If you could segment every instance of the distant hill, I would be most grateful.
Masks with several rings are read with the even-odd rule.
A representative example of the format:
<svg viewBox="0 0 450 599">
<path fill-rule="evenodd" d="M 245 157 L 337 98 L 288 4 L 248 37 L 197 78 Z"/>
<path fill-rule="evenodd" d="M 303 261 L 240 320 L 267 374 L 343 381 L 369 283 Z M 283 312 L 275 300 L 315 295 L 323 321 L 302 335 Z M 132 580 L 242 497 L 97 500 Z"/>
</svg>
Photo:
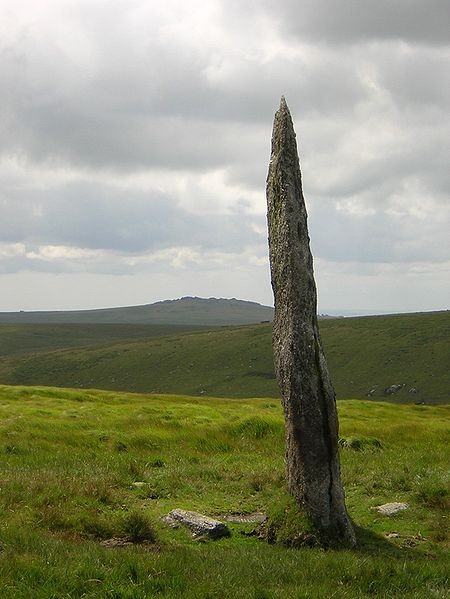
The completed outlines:
<svg viewBox="0 0 450 599">
<path fill-rule="evenodd" d="M 273 317 L 273 308 L 254 302 L 235 299 L 187 297 L 174 300 L 167 300 L 145 305 L 89 310 L 66 311 L 0 312 L 0 324 L 121 324 L 200 325 L 215 326 L 253 324 L 265 321 L 271 321 Z"/>
<path fill-rule="evenodd" d="M 270 324 L 262 324 L 201 330 L 195 328 L 154 325 L 41 325 L 0 325 L 0 384 L 48 385 L 66 387 L 83 387 L 142 392 L 173 393 L 235 398 L 256 397 L 280 397 L 274 374 Z M 450 403 L 450 372 L 448 366 L 450 342 L 450 312 L 430 313 L 320 320 L 320 328 L 325 351 L 338 398 L 361 398 L 382 399 L 398 403 Z"/>
</svg>

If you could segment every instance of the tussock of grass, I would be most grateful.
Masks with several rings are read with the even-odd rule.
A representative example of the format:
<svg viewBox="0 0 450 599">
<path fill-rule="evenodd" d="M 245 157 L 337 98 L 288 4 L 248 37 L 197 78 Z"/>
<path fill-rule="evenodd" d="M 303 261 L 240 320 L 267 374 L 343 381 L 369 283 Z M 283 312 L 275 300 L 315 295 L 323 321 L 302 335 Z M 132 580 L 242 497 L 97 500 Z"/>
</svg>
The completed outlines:
<svg viewBox="0 0 450 599">
<path fill-rule="evenodd" d="M 157 534 L 154 525 L 149 518 L 148 515 L 141 511 L 133 511 L 125 516 L 123 522 L 123 529 L 133 543 L 141 543 L 145 541 L 151 543 L 155 543 L 157 539 Z"/>
<path fill-rule="evenodd" d="M 261 527 L 260 533 L 271 544 L 279 544 L 293 548 L 322 546 L 320 542 L 301 508 L 289 497 L 270 508 L 266 522 Z"/>
<path fill-rule="evenodd" d="M 270 400 L 232 400 L 150 395 L 145 396 L 107 392 L 0 386 L 0 542 L 3 548 L 0 561 L 0 596 L 5 598 L 92 597 L 282 597 L 444 597 L 447 588 L 446 567 L 448 490 L 448 407 L 400 406 L 360 401 L 340 402 L 341 439 L 347 440 L 341 452 L 343 476 L 349 512 L 358 526 L 359 548 L 355 551 L 325 551 L 312 547 L 314 540 L 300 512 L 285 493 L 283 421 L 280 405 Z M 270 516 L 267 525 L 274 546 L 240 534 L 251 531 L 251 525 L 232 524 L 232 537 L 210 544 L 195 544 L 185 532 L 168 529 L 161 524 L 160 517 L 175 507 L 195 510 L 219 518 L 229 513 L 265 512 Z M 390 519 L 379 515 L 372 507 L 391 501 L 406 501 L 411 508 Z M 114 550 L 100 547 L 100 541 L 113 537 L 132 538 L 137 545 Z M 394 532 L 399 535 L 387 541 L 383 535 Z"/>
</svg>

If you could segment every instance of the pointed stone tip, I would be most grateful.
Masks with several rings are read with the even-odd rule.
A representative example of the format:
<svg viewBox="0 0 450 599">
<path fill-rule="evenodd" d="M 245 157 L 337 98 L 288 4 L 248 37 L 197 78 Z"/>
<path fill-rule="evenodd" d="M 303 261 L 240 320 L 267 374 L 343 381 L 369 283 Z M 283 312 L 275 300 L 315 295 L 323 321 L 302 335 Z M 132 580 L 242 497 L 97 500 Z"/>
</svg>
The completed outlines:
<svg viewBox="0 0 450 599">
<path fill-rule="evenodd" d="M 277 112 L 279 116 L 280 117 L 284 120 L 285 119 L 289 119 L 291 118 L 290 111 L 288 106 L 284 95 L 282 95 L 280 100 L 280 104 L 279 108 Z"/>
</svg>

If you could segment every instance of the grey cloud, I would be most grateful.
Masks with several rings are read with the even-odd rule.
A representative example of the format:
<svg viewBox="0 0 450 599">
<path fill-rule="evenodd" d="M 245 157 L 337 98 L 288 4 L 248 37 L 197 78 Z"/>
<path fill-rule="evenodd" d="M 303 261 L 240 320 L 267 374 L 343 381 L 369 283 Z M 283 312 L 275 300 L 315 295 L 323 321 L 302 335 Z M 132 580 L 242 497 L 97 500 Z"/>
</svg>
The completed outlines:
<svg viewBox="0 0 450 599">
<path fill-rule="evenodd" d="M 66 273 L 72 273 L 90 270 L 79 263 L 76 264 L 68 260 L 50 261 L 31 259 L 24 255 L 12 257 L 0 258 L 0 275 L 8 275 L 25 271 L 31 272 L 34 271 L 41 273 L 57 274 Z M 108 272 L 106 264 L 104 269 L 97 269 L 97 272 Z"/>
<path fill-rule="evenodd" d="M 78 182 L 54 189 L 43 191 L 28 189 L 12 189 L 1 201 L 3 218 L 0 224 L 0 239 L 14 243 L 61 245 L 84 248 L 114 250 L 127 253 L 139 253 L 172 247 L 195 246 L 211 250 L 238 251 L 259 239 L 252 226 L 260 217 L 247 215 L 244 219 L 239 213 L 226 215 L 208 214 L 194 214 L 178 206 L 174 200 L 158 192 L 145 193 L 132 190 L 121 190 L 110 186 Z"/>
<path fill-rule="evenodd" d="M 271 0 L 263 0 L 252 4 L 263 7 L 273 16 L 281 20 L 285 29 L 303 39 L 347 44 L 354 42 L 365 42 L 369 40 L 398 40 L 435 45 L 448 45 L 450 41 L 450 13 L 448 0 L 378 0 L 374 2 L 370 0 L 342 0 L 332 3 L 327 0 L 282 0 L 274 4 Z"/>
<path fill-rule="evenodd" d="M 412 263 L 429 262 L 441 263 L 448 261 L 448 248 L 447 233 L 435 219 L 424 219 L 413 214 L 395 215 L 388 211 L 380 209 L 373 214 L 357 216 L 340 211 L 333 203 L 324 201 L 319 198 L 311 198 L 309 202 L 309 217 L 313 252 L 316 257 L 333 262 L 386 263 Z"/>
<path fill-rule="evenodd" d="M 391 45 L 381 51 L 384 58 L 379 57 L 378 68 L 378 79 L 381 87 L 387 90 L 403 110 L 407 105 L 413 108 L 426 106 L 429 110 L 433 108 L 443 111 L 443 118 L 448 114 L 448 107 L 450 103 L 450 49 L 423 49 L 419 51 L 415 49 L 395 51 Z"/>
<path fill-rule="evenodd" d="M 358 154 L 357 147 L 352 156 L 342 156 L 340 160 L 339 177 L 327 180 L 326 176 L 313 183 L 313 190 L 323 194 L 328 192 L 330 198 L 337 199 L 358 196 L 366 206 L 384 204 L 395 194 L 401 193 L 406 186 L 413 182 L 421 185 L 428 195 L 438 200 L 445 194 L 450 193 L 447 156 L 450 149 L 450 142 L 447 136 L 448 129 L 444 129 L 436 135 L 431 134 L 429 139 L 418 144 L 414 143 L 415 131 L 404 139 L 402 143 L 393 145 L 385 155 L 381 150 L 374 156 L 367 157 Z"/>
<path fill-rule="evenodd" d="M 31 161 L 75 165 L 79 168 L 110 168 L 129 171 L 145 168 L 156 168 L 202 170 L 239 164 L 243 128 L 256 125 L 268 130 L 275 106 L 281 93 L 300 98 L 303 114 L 313 111 L 329 114 L 351 111 L 356 104 L 367 99 L 368 88 L 350 62 L 332 53 L 316 53 L 312 63 L 301 58 L 261 60 L 260 56 L 236 58 L 229 73 L 214 78 L 214 61 L 208 48 L 200 49 L 156 36 L 145 43 L 123 34 L 118 38 L 105 29 L 112 23 L 110 15 L 105 25 L 99 17 L 89 31 L 97 53 L 94 60 L 77 64 L 70 55 L 49 44 L 38 43 L 31 32 L 21 40 L 20 46 L 5 48 L 0 55 L 0 70 L 7 93 L 1 101 L 5 124 L 1 145 L 4 154 L 26 155 Z"/>
<path fill-rule="evenodd" d="M 134 98 L 130 98 L 127 106 L 117 113 L 109 106 L 86 107 L 82 96 L 62 101 L 57 98 L 51 98 L 40 104 L 27 106 L 10 115 L 9 126 L 3 141 L 4 153 L 23 153 L 34 161 L 52 161 L 58 164 L 68 163 L 88 168 L 113 168 L 121 170 L 133 170 L 145 168 L 169 168 L 204 170 L 238 162 L 242 139 L 242 131 L 256 118 L 267 133 L 271 117 L 278 100 L 278 91 L 274 94 L 272 90 L 283 90 L 301 98 L 303 111 L 320 110 L 326 113 L 347 109 L 364 97 L 364 87 L 348 68 L 338 64 L 326 74 L 327 67 L 323 65 L 316 70 L 306 69 L 301 77 L 296 77 L 288 86 L 284 81 L 290 81 L 289 70 L 296 71 L 296 65 L 292 63 L 282 70 L 273 64 L 258 72 L 256 66 L 253 74 L 241 72 L 239 82 L 243 92 L 237 89 L 237 80 L 229 88 L 213 90 L 207 98 L 199 89 L 188 88 L 182 82 L 178 82 L 184 93 L 179 97 L 179 107 L 170 102 L 165 105 L 166 114 L 134 114 Z M 193 114 L 187 105 L 181 106 L 187 93 L 195 94 L 197 114 Z M 123 84 L 118 76 L 116 83 L 118 93 Z M 180 116 L 184 109 L 185 119 Z"/>
</svg>

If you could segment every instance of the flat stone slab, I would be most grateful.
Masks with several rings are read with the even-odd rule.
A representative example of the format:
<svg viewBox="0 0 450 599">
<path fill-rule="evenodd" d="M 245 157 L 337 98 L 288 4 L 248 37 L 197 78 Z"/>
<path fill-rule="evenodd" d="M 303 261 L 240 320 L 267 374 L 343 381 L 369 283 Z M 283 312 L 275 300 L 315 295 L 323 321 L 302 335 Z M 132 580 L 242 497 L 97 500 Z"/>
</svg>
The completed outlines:
<svg viewBox="0 0 450 599">
<path fill-rule="evenodd" d="M 388 516 L 394 515 L 409 508 L 409 505 L 407 503 L 394 502 L 388 503 L 373 508 L 378 511 L 380 514 Z"/>
<path fill-rule="evenodd" d="M 214 539 L 230 535 L 229 528 L 222 522 L 196 512 L 179 509 L 174 509 L 161 519 L 166 523 L 173 528 L 183 525 L 190 529 L 194 537 L 205 536 Z"/>
</svg>

